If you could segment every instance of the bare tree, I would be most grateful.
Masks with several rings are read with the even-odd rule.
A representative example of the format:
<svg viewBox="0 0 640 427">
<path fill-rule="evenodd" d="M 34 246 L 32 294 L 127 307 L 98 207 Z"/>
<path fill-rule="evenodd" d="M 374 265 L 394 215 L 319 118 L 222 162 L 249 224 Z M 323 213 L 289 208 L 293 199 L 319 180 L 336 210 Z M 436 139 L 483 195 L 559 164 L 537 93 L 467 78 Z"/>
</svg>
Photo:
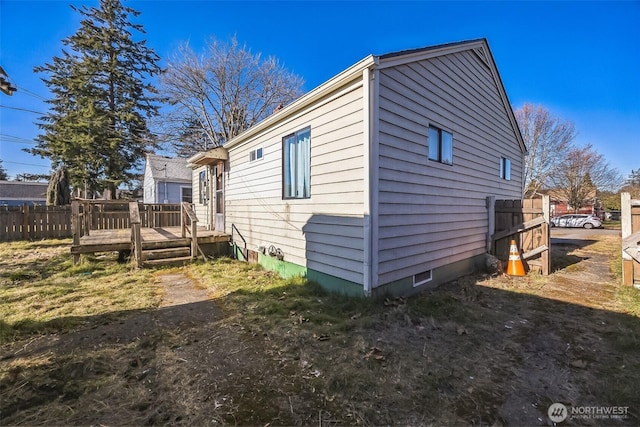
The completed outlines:
<svg viewBox="0 0 640 427">
<path fill-rule="evenodd" d="M 202 54 L 195 53 L 188 44 L 183 44 L 169 61 L 168 66 L 161 77 L 161 90 L 172 108 L 163 118 L 164 135 L 172 144 L 177 153 L 184 156 L 221 145 L 274 112 L 278 107 L 288 104 L 301 95 L 303 80 L 298 76 L 288 71 L 273 57 L 263 59 L 260 53 L 254 54 L 244 45 L 240 45 L 234 36 L 229 42 L 222 42 L 212 38 Z"/>
<path fill-rule="evenodd" d="M 526 103 L 520 108 L 514 111 L 521 132 L 528 150 L 524 165 L 523 193 L 533 194 L 548 185 L 550 179 L 562 165 L 577 133 L 573 123 L 553 115 L 543 106 Z"/>
<path fill-rule="evenodd" d="M 611 167 L 604 157 L 600 154 L 590 144 L 583 147 L 572 148 L 567 154 L 562 166 L 557 169 L 550 179 L 558 194 L 564 198 L 571 207 L 577 210 L 595 199 L 598 191 L 616 190 L 622 182 L 622 177 L 617 169 Z"/>
</svg>

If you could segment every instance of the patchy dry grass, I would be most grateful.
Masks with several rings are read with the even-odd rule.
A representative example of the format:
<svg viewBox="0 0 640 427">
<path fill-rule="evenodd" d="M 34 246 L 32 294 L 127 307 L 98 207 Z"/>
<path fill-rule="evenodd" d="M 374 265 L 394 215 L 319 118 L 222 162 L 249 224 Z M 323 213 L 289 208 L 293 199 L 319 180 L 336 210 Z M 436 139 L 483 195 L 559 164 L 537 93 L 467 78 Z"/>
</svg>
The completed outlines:
<svg viewBox="0 0 640 427">
<path fill-rule="evenodd" d="M 557 254 L 562 266 L 550 277 L 532 274 L 524 278 L 469 276 L 412 298 L 393 298 L 377 301 L 335 295 L 301 279 L 286 280 L 252 265 L 224 258 L 169 271 L 173 274 L 184 274 L 208 291 L 214 300 L 154 310 L 162 292 L 150 270 L 137 271 L 116 263 L 115 256 L 85 259 L 79 267 L 72 266 L 66 241 L 48 245 L 20 244 L 1 249 L 0 288 L 5 343 L 0 349 L 0 423 L 6 424 L 124 425 L 362 425 L 546 425 L 546 410 L 552 402 L 586 406 L 630 406 L 629 417 L 613 425 L 640 424 L 640 297 L 635 290 L 610 283 L 588 281 L 589 289 L 578 286 L 600 258 L 615 264 L 618 250 L 613 239 Z M 568 421 L 564 425 L 607 425 L 600 420 Z M 591 300 L 608 299 L 606 310 Z"/>
<path fill-rule="evenodd" d="M 84 256 L 81 263 L 75 267 L 69 254 L 70 240 L 48 240 L 39 242 L 21 242 L 0 244 L 0 343 L 14 340 L 26 334 L 49 332 L 73 328 L 87 322 L 90 317 L 109 315 L 125 311 L 145 309 L 157 306 L 161 296 L 153 282 L 153 272 L 149 270 L 133 270 L 130 265 L 117 263 L 115 253 L 96 258 L 92 256 Z"/>
</svg>

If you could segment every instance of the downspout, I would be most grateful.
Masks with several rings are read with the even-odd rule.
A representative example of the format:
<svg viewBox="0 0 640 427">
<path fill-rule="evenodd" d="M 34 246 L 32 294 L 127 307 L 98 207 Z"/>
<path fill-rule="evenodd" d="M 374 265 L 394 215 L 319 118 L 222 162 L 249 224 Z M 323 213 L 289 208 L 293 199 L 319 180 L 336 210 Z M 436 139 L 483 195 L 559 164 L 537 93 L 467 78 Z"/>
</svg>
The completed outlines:
<svg viewBox="0 0 640 427">
<path fill-rule="evenodd" d="M 363 227 L 363 290 L 366 297 L 371 297 L 375 274 L 375 259 L 376 259 L 374 237 L 375 223 L 374 219 L 376 210 L 375 205 L 377 186 L 376 155 L 377 151 L 375 139 L 375 110 L 376 106 L 374 89 L 375 85 L 373 68 L 377 63 L 376 57 L 374 65 L 363 70 L 363 137 L 364 153 L 363 157 L 364 173 L 364 181 L 363 188 L 364 192 Z"/>
</svg>

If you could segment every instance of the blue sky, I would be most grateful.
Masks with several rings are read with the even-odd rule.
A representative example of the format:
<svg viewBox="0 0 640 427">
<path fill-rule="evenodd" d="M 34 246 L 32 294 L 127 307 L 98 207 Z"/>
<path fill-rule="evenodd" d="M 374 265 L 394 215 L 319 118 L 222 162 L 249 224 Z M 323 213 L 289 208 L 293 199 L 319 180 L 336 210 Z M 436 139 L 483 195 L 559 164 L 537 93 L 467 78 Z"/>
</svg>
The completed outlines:
<svg viewBox="0 0 640 427">
<path fill-rule="evenodd" d="M 282 2 L 159 1 L 125 1 L 126 5 L 143 13 L 134 21 L 144 26 L 148 43 L 164 60 L 175 51 L 180 43 L 188 40 L 196 50 L 211 36 L 224 39 L 234 35 L 254 51 L 277 57 L 287 68 L 305 78 L 305 90 L 310 90 L 366 56 L 456 41 L 487 37 L 511 103 L 516 109 L 526 102 L 544 105 L 555 114 L 574 122 L 579 133 L 576 143 L 590 143 L 626 177 L 632 169 L 640 168 L 640 1 L 572 2 L 475 2 L 298 1 Z M 47 107 L 43 100 L 51 96 L 32 68 L 61 55 L 61 40 L 73 34 L 78 29 L 80 17 L 68 5 L 98 5 L 99 1 L 18 1 L 0 0 L 0 63 L 19 90 L 11 97 L 0 93 L 0 157 L 11 178 L 20 173 L 48 173 L 49 162 L 22 152 L 40 132 L 34 123 L 39 115 L 26 110 L 45 112 Z"/>
</svg>

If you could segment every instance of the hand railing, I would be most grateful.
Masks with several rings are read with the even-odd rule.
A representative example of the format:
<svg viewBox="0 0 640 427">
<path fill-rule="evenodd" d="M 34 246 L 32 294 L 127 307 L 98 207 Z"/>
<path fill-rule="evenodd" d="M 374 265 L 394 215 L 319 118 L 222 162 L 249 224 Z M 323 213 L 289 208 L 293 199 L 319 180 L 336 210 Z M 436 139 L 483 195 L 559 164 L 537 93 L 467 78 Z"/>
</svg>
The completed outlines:
<svg viewBox="0 0 640 427">
<path fill-rule="evenodd" d="M 235 245 L 236 249 L 234 249 L 234 255 L 237 259 L 237 250 L 238 245 L 235 242 L 235 232 L 240 238 L 244 244 L 244 249 L 242 250 L 242 254 L 245 261 L 248 261 L 248 258 L 247 243 L 246 241 L 240 232 L 234 224 L 232 224 L 231 244 Z"/>
<path fill-rule="evenodd" d="M 181 202 L 181 233 L 183 238 L 187 238 L 187 233 L 190 234 L 191 242 L 191 257 L 196 259 L 199 249 L 197 237 L 197 227 L 198 219 L 191 203 L 185 202 Z"/>
</svg>

